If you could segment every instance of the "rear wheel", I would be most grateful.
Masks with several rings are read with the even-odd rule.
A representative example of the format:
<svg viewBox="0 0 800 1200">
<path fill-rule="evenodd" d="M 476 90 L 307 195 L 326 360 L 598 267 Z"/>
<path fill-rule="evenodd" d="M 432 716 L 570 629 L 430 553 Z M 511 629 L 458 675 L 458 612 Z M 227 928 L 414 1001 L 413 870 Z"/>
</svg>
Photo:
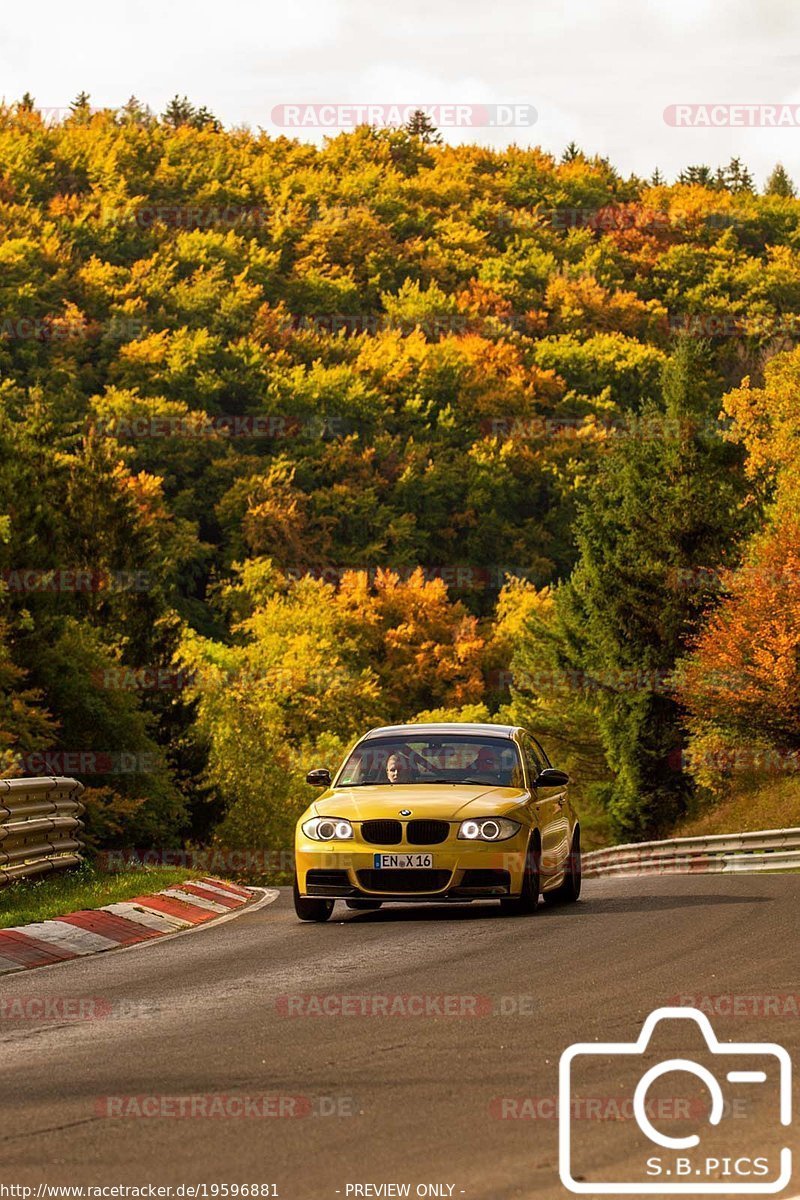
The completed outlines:
<svg viewBox="0 0 800 1200">
<path fill-rule="evenodd" d="M 382 902 L 378 900 L 362 899 L 346 899 L 346 906 L 350 909 L 361 911 L 369 911 L 376 910 L 381 908 Z"/>
<path fill-rule="evenodd" d="M 527 854 L 520 896 L 504 898 L 500 901 L 502 911 L 509 915 L 520 915 L 534 913 L 538 905 L 540 890 L 540 849 L 538 841 L 531 841 Z"/>
<path fill-rule="evenodd" d="M 582 873 L 580 839 L 580 829 L 576 828 L 568 861 L 567 869 L 564 879 L 557 889 L 543 893 L 543 898 L 548 905 L 553 906 L 576 902 L 580 896 L 582 880 Z"/>
<path fill-rule="evenodd" d="M 328 921 L 333 911 L 334 903 L 332 899 L 309 897 L 302 897 L 299 892 L 298 884 L 295 877 L 293 890 L 294 906 L 296 914 L 300 920 L 322 923 Z"/>
</svg>

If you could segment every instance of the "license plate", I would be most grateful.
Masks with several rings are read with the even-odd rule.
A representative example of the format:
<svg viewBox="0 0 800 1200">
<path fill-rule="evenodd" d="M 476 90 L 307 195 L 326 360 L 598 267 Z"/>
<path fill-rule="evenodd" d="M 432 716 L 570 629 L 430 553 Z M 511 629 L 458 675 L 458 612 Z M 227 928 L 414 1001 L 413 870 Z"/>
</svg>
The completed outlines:
<svg viewBox="0 0 800 1200">
<path fill-rule="evenodd" d="M 374 869 L 408 869 L 429 868 L 433 867 L 433 855 L 429 853 L 407 854 L 387 854 L 375 853 L 374 858 Z"/>
</svg>

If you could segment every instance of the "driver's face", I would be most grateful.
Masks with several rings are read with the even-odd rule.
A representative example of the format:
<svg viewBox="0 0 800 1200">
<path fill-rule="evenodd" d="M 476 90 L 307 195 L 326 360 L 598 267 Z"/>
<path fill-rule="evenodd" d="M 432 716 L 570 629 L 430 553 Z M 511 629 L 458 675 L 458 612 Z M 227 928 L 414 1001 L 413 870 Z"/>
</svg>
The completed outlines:
<svg viewBox="0 0 800 1200">
<path fill-rule="evenodd" d="M 386 770 L 388 780 L 393 783 L 401 781 L 407 773 L 405 769 L 405 765 L 401 757 L 396 754 L 391 754 L 388 760 Z"/>
</svg>

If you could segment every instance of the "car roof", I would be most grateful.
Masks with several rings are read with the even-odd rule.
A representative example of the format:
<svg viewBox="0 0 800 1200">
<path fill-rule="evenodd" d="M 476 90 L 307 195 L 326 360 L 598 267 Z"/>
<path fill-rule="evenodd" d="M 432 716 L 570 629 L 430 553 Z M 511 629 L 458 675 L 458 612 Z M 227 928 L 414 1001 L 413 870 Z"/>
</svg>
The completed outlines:
<svg viewBox="0 0 800 1200">
<path fill-rule="evenodd" d="M 394 736 L 399 735 L 417 736 L 422 735 L 489 735 L 501 738 L 512 738 L 519 728 L 515 726 L 488 724 L 452 722 L 450 723 L 416 723 L 377 727 L 365 734 L 363 740 L 390 735 Z"/>
</svg>

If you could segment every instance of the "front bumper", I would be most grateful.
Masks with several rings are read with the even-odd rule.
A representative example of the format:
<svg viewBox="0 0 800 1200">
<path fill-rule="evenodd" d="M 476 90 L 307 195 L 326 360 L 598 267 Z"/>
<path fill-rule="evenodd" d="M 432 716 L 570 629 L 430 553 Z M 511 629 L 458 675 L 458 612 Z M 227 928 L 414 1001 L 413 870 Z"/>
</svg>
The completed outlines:
<svg viewBox="0 0 800 1200">
<path fill-rule="evenodd" d="M 464 900 L 518 895 L 521 891 L 528 831 L 522 831 L 515 838 L 497 844 L 449 841 L 435 846 L 398 846 L 378 847 L 357 842 L 319 844 L 301 835 L 296 843 L 295 854 L 298 889 L 301 895 L 335 899 L 358 898 L 409 900 Z M 376 854 L 430 854 L 433 867 L 404 869 L 375 868 Z"/>
</svg>

